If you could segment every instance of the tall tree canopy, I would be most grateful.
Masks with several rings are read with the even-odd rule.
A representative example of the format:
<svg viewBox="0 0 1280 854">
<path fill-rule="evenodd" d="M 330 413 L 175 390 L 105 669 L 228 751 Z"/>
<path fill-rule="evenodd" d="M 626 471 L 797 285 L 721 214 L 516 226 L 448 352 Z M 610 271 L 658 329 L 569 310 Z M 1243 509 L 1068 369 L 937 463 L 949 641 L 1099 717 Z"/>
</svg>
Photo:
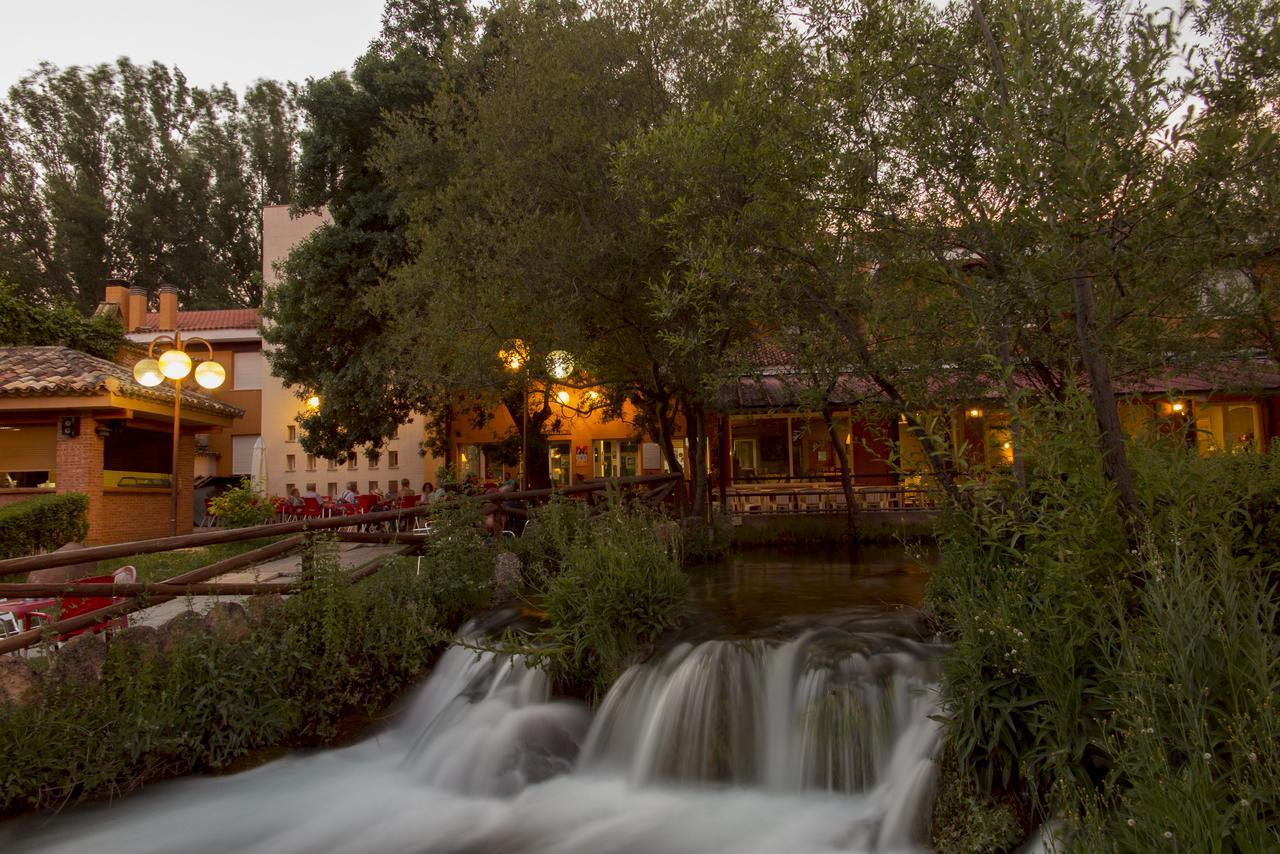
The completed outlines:
<svg viewBox="0 0 1280 854">
<path fill-rule="evenodd" d="M 102 282 L 117 275 L 144 287 L 172 284 L 188 307 L 255 305 L 260 301 L 260 212 L 262 205 L 288 202 L 297 141 L 297 114 L 292 86 L 261 79 L 240 98 L 226 86 L 207 89 L 190 86 L 180 71 L 158 64 L 141 67 L 122 57 L 116 64 L 60 69 L 47 63 L 12 87 L 0 107 L 0 275 L 30 299 L 46 302 L 61 298 L 88 309 L 100 298 Z"/>
</svg>

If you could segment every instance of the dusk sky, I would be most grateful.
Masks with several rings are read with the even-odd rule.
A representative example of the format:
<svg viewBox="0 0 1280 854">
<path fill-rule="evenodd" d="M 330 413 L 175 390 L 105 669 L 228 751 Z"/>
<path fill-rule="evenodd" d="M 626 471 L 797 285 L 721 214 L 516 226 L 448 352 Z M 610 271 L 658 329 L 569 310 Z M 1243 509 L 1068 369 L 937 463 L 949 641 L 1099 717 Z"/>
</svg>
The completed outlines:
<svg viewBox="0 0 1280 854">
<path fill-rule="evenodd" d="M 97 64 L 124 55 L 141 64 L 157 61 L 182 69 L 191 84 L 203 86 L 226 82 L 238 90 L 260 77 L 297 81 L 349 67 L 379 30 L 383 0 L 221 0 L 212 3 L 189 0 L 53 0 L 22 2 L 4 2 L 4 27 L 0 29 L 0 93 L 6 90 L 43 60 L 60 66 Z"/>
</svg>

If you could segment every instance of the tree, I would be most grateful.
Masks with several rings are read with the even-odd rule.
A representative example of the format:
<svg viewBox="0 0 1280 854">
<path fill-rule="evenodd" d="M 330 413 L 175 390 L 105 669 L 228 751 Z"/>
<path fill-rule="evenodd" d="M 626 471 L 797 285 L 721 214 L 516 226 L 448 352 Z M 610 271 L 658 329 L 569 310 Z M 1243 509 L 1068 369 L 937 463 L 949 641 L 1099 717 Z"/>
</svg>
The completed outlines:
<svg viewBox="0 0 1280 854">
<path fill-rule="evenodd" d="M 234 93 L 224 87 L 207 90 L 190 87 L 181 72 L 158 64 L 142 67 L 122 58 L 113 65 L 62 69 L 46 64 L 11 88 L 0 108 L 0 232 L 7 236 L 0 248 L 0 273 L 33 300 L 69 299 L 87 310 L 98 301 L 103 280 L 121 275 L 146 288 L 172 284 L 189 307 L 257 304 L 260 288 L 258 247 L 261 204 L 286 201 L 293 162 L 294 117 L 291 88 L 261 80 L 246 92 L 244 111 Z"/>
<path fill-rule="evenodd" d="M 57 302 L 47 307 L 32 303 L 9 285 L 0 284 L 0 346 L 63 346 L 113 361 L 125 341 L 123 329 L 117 319 L 110 315 L 97 315 L 88 318 L 75 306 L 65 302 Z"/>
</svg>

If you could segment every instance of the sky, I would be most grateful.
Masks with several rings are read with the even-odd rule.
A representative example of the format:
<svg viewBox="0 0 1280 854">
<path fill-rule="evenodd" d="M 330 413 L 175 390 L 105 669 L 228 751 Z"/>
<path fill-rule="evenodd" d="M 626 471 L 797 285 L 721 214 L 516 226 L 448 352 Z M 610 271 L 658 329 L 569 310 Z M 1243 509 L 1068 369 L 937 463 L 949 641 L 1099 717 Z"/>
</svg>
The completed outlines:
<svg viewBox="0 0 1280 854">
<path fill-rule="evenodd" d="M 124 54 L 140 65 L 156 61 L 180 68 L 192 85 L 208 86 L 225 82 L 240 92 L 251 82 L 261 77 L 299 82 L 350 67 L 379 30 L 383 0 L 139 0 L 0 0 L 0 93 L 6 90 L 43 60 L 61 66 L 107 63 Z"/>
</svg>

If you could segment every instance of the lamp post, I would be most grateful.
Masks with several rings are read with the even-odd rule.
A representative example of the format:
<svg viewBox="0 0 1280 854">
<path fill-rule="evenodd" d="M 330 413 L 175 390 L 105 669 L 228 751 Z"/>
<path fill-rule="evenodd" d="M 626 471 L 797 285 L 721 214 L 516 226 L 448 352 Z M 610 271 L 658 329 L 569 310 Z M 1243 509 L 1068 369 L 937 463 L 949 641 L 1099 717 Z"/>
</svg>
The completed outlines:
<svg viewBox="0 0 1280 854">
<path fill-rule="evenodd" d="M 529 361 L 529 350 L 523 342 L 517 338 L 510 347 L 499 350 L 499 357 L 506 368 L 513 371 L 523 369 L 521 430 L 520 490 L 529 489 L 527 475 L 528 435 L 528 403 L 530 376 Z M 556 380 L 563 380 L 571 374 L 575 366 L 573 358 L 566 350 L 554 350 L 547 355 L 544 364 L 547 375 Z"/>
<path fill-rule="evenodd" d="M 156 387 L 168 379 L 174 384 L 174 402 L 171 477 L 171 535 L 177 535 L 178 469 L 182 381 L 193 372 L 193 361 L 185 348 L 194 343 L 202 344 L 208 351 L 208 359 L 194 366 L 194 378 L 201 387 L 210 390 L 220 387 L 225 382 L 225 369 L 213 359 L 213 350 L 208 341 L 202 338 L 194 337 L 184 342 L 176 330 L 172 336 L 159 336 L 149 344 L 147 358 L 138 361 L 133 368 L 134 378 L 143 386 Z M 170 346 L 155 358 L 157 344 L 166 344 Z"/>
</svg>

